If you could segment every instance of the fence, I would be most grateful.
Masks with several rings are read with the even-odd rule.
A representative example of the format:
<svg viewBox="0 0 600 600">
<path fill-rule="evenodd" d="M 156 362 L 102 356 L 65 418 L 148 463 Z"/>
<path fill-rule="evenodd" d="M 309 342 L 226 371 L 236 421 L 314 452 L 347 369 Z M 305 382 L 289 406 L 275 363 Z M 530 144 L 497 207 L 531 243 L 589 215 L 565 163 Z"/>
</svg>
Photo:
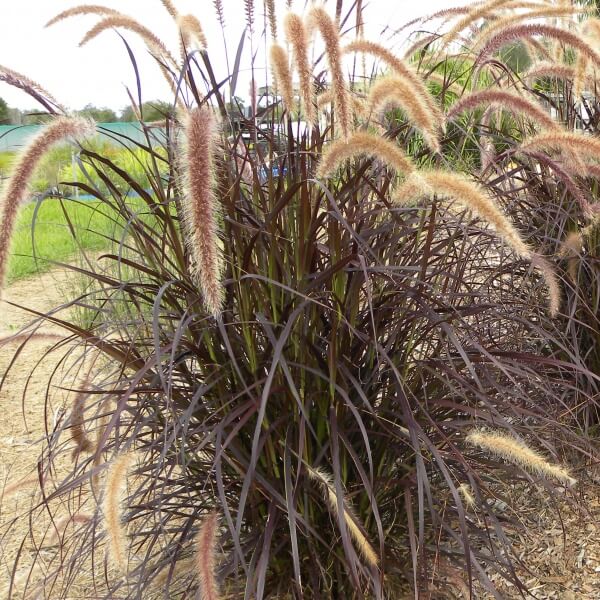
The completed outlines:
<svg viewBox="0 0 600 600">
<path fill-rule="evenodd" d="M 101 123 L 97 125 L 99 131 L 98 138 L 103 141 L 120 145 L 133 146 L 137 143 L 147 144 L 147 139 L 142 129 L 139 124 L 126 122 L 118 122 L 114 123 Z M 19 151 L 23 146 L 27 144 L 28 140 L 38 132 L 42 125 L 27 125 L 23 126 L 11 125 L 0 126 L 0 152 L 12 152 Z M 158 127 L 152 127 L 152 140 L 153 144 L 162 144 L 165 140 L 165 129 Z"/>
</svg>

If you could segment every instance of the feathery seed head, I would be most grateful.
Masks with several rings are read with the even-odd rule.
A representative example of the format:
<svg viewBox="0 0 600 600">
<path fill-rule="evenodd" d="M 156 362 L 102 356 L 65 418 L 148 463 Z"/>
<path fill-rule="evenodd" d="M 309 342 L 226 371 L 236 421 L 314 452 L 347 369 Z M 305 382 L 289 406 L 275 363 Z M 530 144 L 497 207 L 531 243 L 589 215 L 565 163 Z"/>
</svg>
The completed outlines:
<svg viewBox="0 0 600 600">
<path fill-rule="evenodd" d="M 429 190 L 439 196 L 453 199 L 472 211 L 479 217 L 492 226 L 498 235 L 503 238 L 510 247 L 521 257 L 525 259 L 531 259 L 533 255 L 532 251 L 525 243 L 516 229 L 488 194 L 474 182 L 467 179 L 463 175 L 440 170 L 439 171 L 419 172 L 419 176 L 424 182 L 424 192 Z M 405 193 L 404 198 L 400 197 L 401 201 L 407 198 Z M 416 185 L 413 189 L 418 190 Z"/>
<path fill-rule="evenodd" d="M 219 595 L 218 588 L 215 576 L 215 564 L 216 542 L 219 514 L 215 511 L 205 517 L 196 538 L 196 561 L 200 586 L 200 596 L 201 600 L 219 600 Z"/>
<path fill-rule="evenodd" d="M 100 5 L 81 5 L 66 10 L 58 14 L 45 24 L 45 27 L 49 27 L 63 20 L 73 16 L 93 14 L 101 16 L 114 15 L 120 14 L 119 11 Z"/>
<path fill-rule="evenodd" d="M 443 128 L 444 124 L 444 118 L 441 110 L 433 97 L 429 92 L 423 79 L 408 65 L 400 58 L 395 55 L 385 47 L 378 43 L 362 39 L 358 39 L 349 43 L 343 48 L 343 52 L 361 52 L 375 57 L 387 64 L 394 72 L 396 76 L 404 79 L 409 83 L 413 90 L 413 94 L 419 97 L 419 100 L 427 106 L 433 121 L 438 127 Z"/>
<path fill-rule="evenodd" d="M 317 29 L 324 41 L 332 83 L 332 88 L 335 100 L 335 109 L 344 139 L 349 136 L 351 128 L 351 119 L 350 102 L 342 67 L 342 52 L 340 48 L 340 38 L 338 29 L 335 23 L 329 16 L 325 9 L 319 6 L 313 6 L 308 15 L 309 29 Z"/>
<path fill-rule="evenodd" d="M 10 244 L 19 206 L 26 196 L 30 182 L 36 167 L 47 151 L 57 144 L 70 139 L 80 140 L 95 133 L 95 124 L 87 118 L 59 116 L 43 127 L 38 134 L 34 136 L 15 163 L 8 181 L 4 185 L 0 193 L 0 293 L 5 281 L 10 248 Z"/>
<path fill-rule="evenodd" d="M 538 105 L 524 97 L 512 91 L 497 89 L 485 89 L 487 90 L 476 91 L 466 95 L 453 104 L 447 114 L 447 119 L 451 119 L 464 111 L 469 110 L 482 106 L 491 107 L 491 106 L 523 114 L 537 122 L 545 128 L 550 129 L 554 129 L 558 127 L 557 123 Z"/>
<path fill-rule="evenodd" d="M 193 259 L 192 274 L 202 291 L 205 307 L 215 318 L 220 314 L 224 298 L 224 292 L 221 280 L 222 264 L 218 242 L 217 225 L 217 206 L 214 191 L 215 170 L 214 165 L 217 136 L 217 129 L 212 109 L 208 106 L 201 106 L 188 111 L 183 118 L 183 149 L 181 159 L 184 195 L 183 202 L 185 218 L 186 239 Z"/>
<path fill-rule="evenodd" d="M 342 517 L 347 528 L 351 536 L 354 540 L 361 554 L 370 565 L 376 567 L 379 562 L 379 557 L 366 537 L 358 525 L 358 519 L 351 507 L 347 499 L 343 495 L 342 500 L 342 505 L 344 513 Z M 338 498 L 334 484 L 330 475 L 322 469 L 313 469 L 308 466 L 308 473 L 310 478 L 318 482 L 324 490 L 326 499 L 333 514 L 339 517 L 339 512 Z"/>
<path fill-rule="evenodd" d="M 538 254 L 533 254 L 531 261 L 532 265 L 540 271 L 548 289 L 548 311 L 551 317 L 556 317 L 559 313 L 561 305 L 561 290 L 560 281 L 555 269 L 547 260 Z"/>
<path fill-rule="evenodd" d="M 407 80 L 400 77 L 387 77 L 379 80 L 372 86 L 369 96 L 370 109 L 376 111 L 384 108 L 390 104 L 398 104 L 406 113 L 408 117 L 422 133 L 426 142 L 433 151 L 439 152 L 440 148 L 439 136 L 437 132 L 438 126 L 435 122 L 427 104 L 423 102 L 420 94 L 415 94 L 413 86 Z"/>
<path fill-rule="evenodd" d="M 207 49 L 207 40 L 200 22 L 194 15 L 188 14 L 186 15 L 179 15 L 177 18 L 177 23 L 181 33 L 182 39 L 185 45 L 189 45 L 190 41 L 195 41 L 198 45 L 200 49 Z"/>
<path fill-rule="evenodd" d="M 567 30 L 543 24 L 518 24 L 506 28 L 490 38 L 478 54 L 477 63 L 481 64 L 502 47 L 516 40 L 524 40 L 529 39 L 535 36 L 543 36 L 563 43 L 576 49 L 591 62 L 600 66 L 600 56 L 591 46 L 581 39 L 581 37 Z"/>
<path fill-rule="evenodd" d="M 312 70 L 308 58 L 308 34 L 303 19 L 298 15 L 293 13 L 289 13 L 285 15 L 284 23 L 285 35 L 292 48 L 292 58 L 299 77 L 300 85 L 300 94 L 304 108 L 306 121 L 310 124 L 316 123 L 316 113 L 314 105 L 314 95 L 312 81 Z"/>
<path fill-rule="evenodd" d="M 56 114 L 56 109 L 66 115 L 67 109 L 59 103 L 51 94 L 36 82 L 25 76 L 9 68 L 0 65 L 0 80 L 12 86 L 22 90 L 33 98 L 48 110 L 52 114 Z"/>
<path fill-rule="evenodd" d="M 126 573 L 128 567 L 126 530 L 122 523 L 122 510 L 121 505 L 126 485 L 127 472 L 133 461 L 134 456 L 131 451 L 117 456 L 108 469 L 104 490 L 102 509 L 108 541 L 108 554 L 112 562 L 122 573 Z"/>
<path fill-rule="evenodd" d="M 317 172 L 317 177 L 324 178 L 331 176 L 343 161 L 358 155 L 366 155 L 377 158 L 401 174 L 409 175 L 415 168 L 402 149 L 391 141 L 374 134 L 363 131 L 359 131 L 352 134 L 348 140 L 338 140 L 333 142 L 323 151 Z"/>
<path fill-rule="evenodd" d="M 294 109 L 294 96 L 292 79 L 289 67 L 289 60 L 286 50 L 278 44 L 272 44 L 270 51 L 270 57 L 272 65 L 273 77 L 277 88 L 281 94 L 284 105 L 289 113 Z"/>
<path fill-rule="evenodd" d="M 537 452 L 530 448 L 521 441 L 499 431 L 489 431 L 476 429 L 467 434 L 466 441 L 470 444 L 476 446 L 521 467 L 528 472 L 546 477 L 550 477 L 572 486 L 577 482 L 564 467 L 552 464 Z"/>
</svg>

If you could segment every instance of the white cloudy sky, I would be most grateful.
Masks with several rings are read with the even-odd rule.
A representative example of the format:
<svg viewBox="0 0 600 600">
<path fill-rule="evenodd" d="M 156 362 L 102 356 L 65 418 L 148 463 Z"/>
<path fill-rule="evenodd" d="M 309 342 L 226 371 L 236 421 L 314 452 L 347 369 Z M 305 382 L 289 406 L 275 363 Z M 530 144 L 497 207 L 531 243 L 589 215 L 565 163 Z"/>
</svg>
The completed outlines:
<svg viewBox="0 0 600 600">
<path fill-rule="evenodd" d="M 132 67 L 123 43 L 114 31 L 106 31 L 82 48 L 77 47 L 80 40 L 99 18 L 94 16 L 78 16 L 45 29 L 44 24 L 60 11 L 85 2 L 74 0 L 0 0 L 0 65 L 19 71 L 42 85 L 64 104 L 75 110 L 89 103 L 118 109 L 130 103 L 124 86 L 135 89 L 135 80 Z M 396 28 L 418 16 L 430 14 L 445 7 L 466 4 L 473 0 L 365 0 L 368 35 L 382 42 L 379 33 L 386 26 Z M 179 42 L 175 25 L 159 0 L 93 0 L 133 16 L 156 33 L 176 54 Z M 202 21 L 208 40 L 210 54 L 218 75 L 225 77 L 227 73 L 222 34 L 216 22 L 212 0 L 173 0 L 180 12 L 194 14 Z M 159 98 L 170 99 L 167 85 L 134 33 L 124 35 L 135 51 L 141 73 L 144 101 Z M 244 27 L 243 0 L 223 0 L 226 12 L 226 36 L 232 61 Z M 10 105 L 24 109 L 34 108 L 35 102 L 19 91 L 0 81 L 0 94 Z M 247 96 L 248 79 L 241 80 L 237 94 Z M 306 0 L 294 0 L 292 7 L 301 13 Z M 255 0 L 257 19 L 261 19 L 262 0 Z M 281 16 L 285 11 L 285 0 L 276 0 Z M 264 39 L 255 41 L 258 48 L 264 47 Z M 258 75 L 258 84 L 263 85 L 265 75 Z M 336 1 L 328 0 L 327 4 L 333 9 Z M 350 6 L 352 0 L 346 0 L 344 4 Z M 246 57 L 250 48 L 246 45 Z"/>
</svg>

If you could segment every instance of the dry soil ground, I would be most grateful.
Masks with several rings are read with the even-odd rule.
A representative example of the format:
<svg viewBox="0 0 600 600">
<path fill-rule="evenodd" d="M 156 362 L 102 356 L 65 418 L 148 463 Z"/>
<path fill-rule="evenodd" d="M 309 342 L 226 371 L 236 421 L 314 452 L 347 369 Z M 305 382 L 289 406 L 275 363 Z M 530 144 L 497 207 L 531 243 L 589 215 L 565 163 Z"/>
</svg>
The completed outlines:
<svg viewBox="0 0 600 600">
<path fill-rule="evenodd" d="M 36 548 L 51 523 L 43 517 L 32 523 L 26 518 L 27 510 L 32 504 L 37 483 L 32 481 L 11 492 L 9 488 L 18 482 L 35 478 L 36 466 L 46 429 L 44 423 L 51 424 L 69 402 L 64 392 L 53 388 L 51 400 L 47 401 L 46 392 L 49 377 L 63 353 L 54 353 L 39 366 L 30 381 L 29 376 L 33 367 L 63 332 L 55 326 L 44 324 L 37 333 L 43 334 L 31 340 L 17 358 L 16 367 L 12 369 L 0 392 L 0 600 L 7 597 L 11 577 L 18 581 L 12 592 L 14 598 L 58 598 L 57 594 L 47 590 L 25 596 L 23 590 L 27 581 L 29 590 L 35 590 L 36 573 L 30 570 Z M 522 485 L 505 492 L 513 499 L 516 511 L 506 508 L 507 514 L 517 525 L 511 534 L 524 565 L 519 572 L 537 598 L 564 600 L 600 600 L 600 494 L 589 476 L 584 476 L 574 491 L 584 508 L 576 508 L 565 499 L 550 500 L 543 489 Z M 7 290 L 0 305 L 0 339 L 13 334 L 32 319 L 31 314 L 13 306 L 9 302 L 43 311 L 61 302 L 63 291 L 69 287 L 65 273 L 55 272 L 34 278 L 20 281 Z M 85 600 L 102 597 L 102 590 L 85 583 L 86 572 L 81 572 L 81 585 L 74 588 L 71 600 Z M 4 374 L 18 346 L 16 342 L 0 345 L 0 375 Z M 46 547 L 42 544 L 41 556 L 44 560 L 53 558 L 59 550 L 56 544 Z M 520 597 L 513 588 L 503 586 L 503 596 L 508 599 Z M 64 506 L 64 515 L 73 512 L 74 506 Z M 19 555 L 18 566 L 13 576 L 16 555 Z M 484 594 L 478 593 L 477 598 L 487 598 Z"/>
</svg>

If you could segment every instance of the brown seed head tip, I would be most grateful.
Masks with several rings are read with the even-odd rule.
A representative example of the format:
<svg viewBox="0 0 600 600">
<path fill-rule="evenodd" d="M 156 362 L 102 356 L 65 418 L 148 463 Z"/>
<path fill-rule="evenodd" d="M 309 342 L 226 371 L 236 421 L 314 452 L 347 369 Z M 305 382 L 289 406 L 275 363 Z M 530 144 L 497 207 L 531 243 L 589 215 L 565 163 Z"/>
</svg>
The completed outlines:
<svg viewBox="0 0 600 600">
<path fill-rule="evenodd" d="M 216 553 L 216 543 L 219 517 L 218 513 L 215 511 L 205 517 L 196 538 L 196 563 L 199 583 L 200 585 L 200 596 L 201 600 L 219 600 L 219 595 L 218 587 L 215 575 Z"/>
<path fill-rule="evenodd" d="M 215 317 L 221 314 L 224 297 L 224 289 L 221 281 L 222 267 L 222 259 L 218 239 L 217 213 L 218 209 L 214 187 L 215 183 L 214 164 L 216 151 L 217 131 L 216 123 L 212 109 L 208 105 L 189 110 L 183 119 L 183 145 L 181 158 L 182 186 L 185 192 L 182 201 L 184 215 L 186 240 L 192 257 L 192 276 L 201 289 L 206 308 Z"/>
<path fill-rule="evenodd" d="M 541 455 L 520 441 L 500 431 L 489 431 L 481 429 L 474 429 L 466 437 L 466 441 L 470 444 L 478 447 L 522 468 L 530 473 L 552 478 L 560 481 L 570 486 L 574 485 L 576 481 L 564 467 L 550 463 Z"/>
</svg>

